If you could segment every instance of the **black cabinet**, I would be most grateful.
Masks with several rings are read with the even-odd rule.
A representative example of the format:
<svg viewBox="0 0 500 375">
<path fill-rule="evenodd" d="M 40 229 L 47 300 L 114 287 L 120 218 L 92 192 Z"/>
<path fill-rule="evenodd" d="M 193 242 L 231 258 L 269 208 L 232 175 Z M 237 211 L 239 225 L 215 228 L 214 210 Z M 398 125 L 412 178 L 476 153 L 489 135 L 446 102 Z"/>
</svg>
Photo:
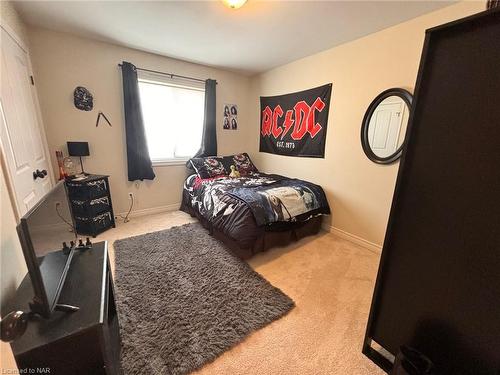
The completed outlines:
<svg viewBox="0 0 500 375">
<path fill-rule="evenodd" d="M 109 186 L 108 176 L 102 175 L 89 175 L 81 180 L 66 180 L 68 195 L 76 228 L 77 233 L 81 235 L 89 235 L 94 237 L 110 228 L 115 227 L 114 216 Z"/>
<path fill-rule="evenodd" d="M 77 306 L 79 310 L 73 313 L 54 311 L 48 320 L 37 316 L 30 321 L 26 333 L 10 345 L 21 373 L 49 373 L 53 375 L 121 375 L 120 356 L 120 340 L 118 319 L 114 297 L 113 282 L 107 254 L 107 242 L 100 242 L 93 245 L 93 248 L 75 253 L 59 298 L 59 303 Z M 26 277 L 16 292 L 15 300 L 8 307 L 8 311 L 25 310 L 33 296 L 29 276 Z"/>
</svg>

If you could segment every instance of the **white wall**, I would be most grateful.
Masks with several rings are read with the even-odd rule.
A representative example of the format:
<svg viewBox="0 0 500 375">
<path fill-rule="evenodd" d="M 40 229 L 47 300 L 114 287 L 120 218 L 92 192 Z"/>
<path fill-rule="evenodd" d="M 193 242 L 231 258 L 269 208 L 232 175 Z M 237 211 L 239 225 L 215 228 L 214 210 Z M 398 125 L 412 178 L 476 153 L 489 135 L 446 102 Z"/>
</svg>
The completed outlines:
<svg viewBox="0 0 500 375">
<path fill-rule="evenodd" d="M 373 163 L 364 155 L 360 141 L 360 131 L 362 119 L 369 104 L 381 91 L 393 87 L 401 87 L 413 92 L 424 38 L 425 29 L 484 10 L 484 2 L 463 2 L 442 9 L 359 39 L 271 70 L 256 77 L 252 80 L 251 116 L 253 148 L 252 155 L 262 170 L 310 180 L 323 186 L 332 209 L 333 226 L 377 245 L 382 244 L 390 209 L 399 163 L 384 166 Z M 259 121 L 259 96 L 277 95 L 312 88 L 329 82 L 333 82 L 325 157 L 325 159 L 297 158 L 258 153 Z"/>
<path fill-rule="evenodd" d="M 10 1 L 0 1 L 0 14 L 2 26 L 6 26 L 15 33 L 18 38 L 26 45 L 28 44 L 28 37 L 27 28 Z"/>
<path fill-rule="evenodd" d="M 55 166 L 53 154 L 58 149 L 64 150 L 67 140 L 85 140 L 90 142 L 91 156 L 84 159 L 87 171 L 111 175 L 111 188 L 116 212 L 126 212 L 129 203 L 127 192 L 135 192 L 136 210 L 166 206 L 176 207 L 180 200 L 182 184 L 186 174 L 184 166 L 155 167 L 156 180 L 141 183 L 137 186 L 127 181 L 121 78 L 117 64 L 123 60 L 128 60 L 141 67 L 218 80 L 217 93 L 219 155 L 248 150 L 261 170 L 310 180 L 323 186 L 333 210 L 333 222 L 326 223 L 377 245 L 382 243 L 390 207 L 398 165 L 384 166 L 374 164 L 365 157 L 360 144 L 360 124 L 367 106 L 378 93 L 390 87 L 403 87 L 413 92 L 424 36 L 424 29 L 483 10 L 483 2 L 462 2 L 331 49 L 296 61 L 251 78 L 197 64 L 193 64 L 148 53 L 38 28 L 29 28 L 29 34 L 36 82 L 52 159 Z M 291 158 L 258 153 L 259 117 L 259 96 L 280 94 L 309 88 L 329 82 L 333 82 L 333 88 L 325 159 Z M 78 111 L 72 105 L 72 92 L 77 85 L 87 86 L 95 96 L 95 109 L 91 112 Z M 221 114 L 223 102 L 239 104 L 240 129 L 236 132 L 222 130 Z M 113 124 L 112 129 L 103 124 L 96 130 L 95 123 L 98 109 L 104 111 Z"/>
<path fill-rule="evenodd" d="M 22 252 L 16 230 L 17 221 L 14 213 L 14 209 L 11 203 L 4 172 L 3 165 L 0 171 L 0 209 L 1 213 L 0 244 L 1 253 L 0 264 L 0 305 L 6 302 L 14 293 L 16 289 L 24 277 L 27 271 L 26 264 Z"/>
<path fill-rule="evenodd" d="M 116 213 L 125 212 L 129 204 L 127 192 L 135 192 L 136 210 L 165 206 L 179 207 L 182 185 L 187 172 L 184 166 L 155 167 L 156 179 L 136 185 L 127 181 L 127 173 L 121 74 L 118 64 L 124 60 L 145 68 L 201 78 L 217 79 L 217 111 L 218 153 L 222 155 L 246 151 L 251 129 L 247 120 L 249 113 L 248 106 L 250 81 L 248 77 L 222 70 L 190 63 L 115 45 L 82 38 L 38 28 L 29 28 L 32 60 L 37 88 L 52 161 L 56 167 L 55 150 L 63 150 L 66 156 L 66 142 L 72 140 L 89 141 L 91 156 L 84 158 L 85 170 L 92 173 L 109 174 L 113 202 Z M 94 94 L 94 110 L 90 112 L 79 111 L 73 105 L 73 91 L 76 86 L 86 86 Z M 238 104 L 239 131 L 222 130 L 222 109 L 225 102 Z M 104 112 L 114 126 L 110 127 L 103 122 L 96 128 L 95 123 L 99 109 Z"/>
</svg>

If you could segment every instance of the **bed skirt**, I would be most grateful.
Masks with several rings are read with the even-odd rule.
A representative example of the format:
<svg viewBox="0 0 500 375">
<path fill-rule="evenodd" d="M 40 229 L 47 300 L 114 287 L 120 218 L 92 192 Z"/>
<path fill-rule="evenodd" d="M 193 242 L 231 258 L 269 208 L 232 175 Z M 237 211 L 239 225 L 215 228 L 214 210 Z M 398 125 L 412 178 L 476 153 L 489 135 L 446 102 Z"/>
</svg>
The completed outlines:
<svg viewBox="0 0 500 375">
<path fill-rule="evenodd" d="M 244 241 L 239 240 L 240 236 L 236 235 L 235 238 L 224 233 L 223 229 L 212 223 L 199 214 L 189 203 L 189 199 L 184 194 L 180 210 L 185 212 L 198 219 L 203 226 L 208 230 L 210 234 L 224 243 L 232 250 L 234 254 L 243 259 L 247 259 L 259 252 L 265 251 L 273 247 L 284 246 L 308 236 L 317 234 L 321 229 L 322 217 L 321 215 L 313 217 L 306 221 L 294 222 L 278 223 L 262 227 L 258 227 L 254 221 L 254 227 L 249 229 L 248 226 L 242 234 L 247 239 Z M 250 241 L 248 238 L 249 231 L 253 232 Z"/>
</svg>

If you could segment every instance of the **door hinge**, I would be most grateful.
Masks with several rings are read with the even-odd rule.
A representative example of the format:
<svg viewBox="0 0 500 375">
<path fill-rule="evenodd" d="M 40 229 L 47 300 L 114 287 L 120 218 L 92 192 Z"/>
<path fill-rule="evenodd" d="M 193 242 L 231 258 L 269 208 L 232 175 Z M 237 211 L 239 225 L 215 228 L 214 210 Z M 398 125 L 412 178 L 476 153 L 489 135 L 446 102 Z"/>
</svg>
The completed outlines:
<svg viewBox="0 0 500 375">
<path fill-rule="evenodd" d="M 30 80 L 32 85 L 34 86 L 35 85 L 33 76 L 31 74 L 30 76 Z"/>
</svg>

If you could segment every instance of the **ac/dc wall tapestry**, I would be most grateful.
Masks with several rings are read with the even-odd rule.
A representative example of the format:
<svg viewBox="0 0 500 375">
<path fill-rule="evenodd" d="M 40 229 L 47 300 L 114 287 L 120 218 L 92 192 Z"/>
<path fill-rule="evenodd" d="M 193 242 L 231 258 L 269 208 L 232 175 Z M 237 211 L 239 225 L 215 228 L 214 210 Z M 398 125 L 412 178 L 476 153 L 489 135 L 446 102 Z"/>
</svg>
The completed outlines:
<svg viewBox="0 0 500 375">
<path fill-rule="evenodd" d="M 268 97 L 260 97 L 261 113 L 260 151 L 270 153 L 289 156 L 310 157 L 324 158 L 328 117 L 332 87 L 331 83 L 312 89 L 283 95 Z"/>
</svg>

